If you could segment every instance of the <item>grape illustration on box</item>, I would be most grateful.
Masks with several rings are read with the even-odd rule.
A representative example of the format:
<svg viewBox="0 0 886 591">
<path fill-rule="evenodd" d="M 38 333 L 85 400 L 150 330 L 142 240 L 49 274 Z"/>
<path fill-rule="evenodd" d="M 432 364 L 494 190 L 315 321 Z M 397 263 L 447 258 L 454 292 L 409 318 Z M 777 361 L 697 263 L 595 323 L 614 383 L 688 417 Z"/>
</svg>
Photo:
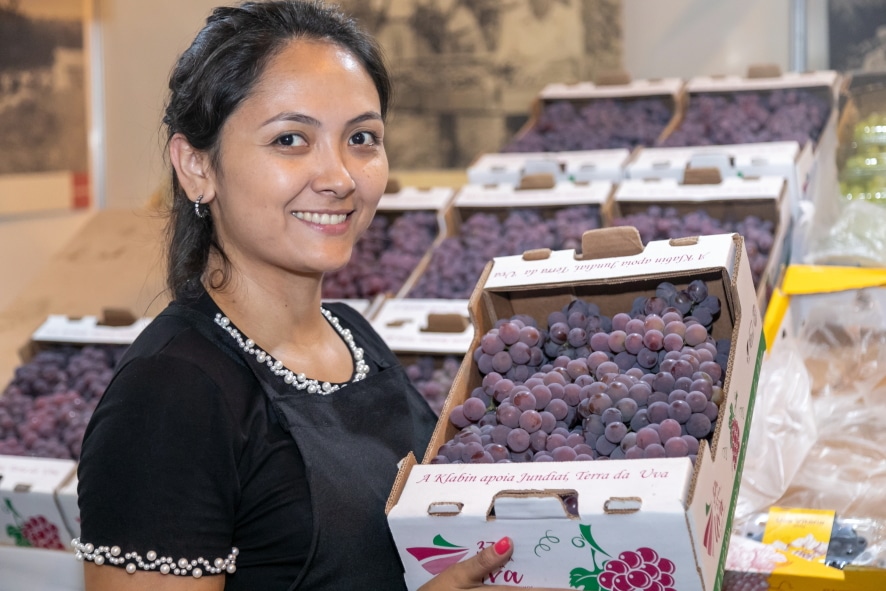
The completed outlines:
<svg viewBox="0 0 886 591">
<path fill-rule="evenodd" d="M 600 547 L 593 537 L 590 525 L 581 524 L 579 528 L 581 536 L 573 539 L 572 543 L 580 548 L 586 545 L 590 548 L 593 570 L 577 567 L 570 572 L 570 586 L 585 591 L 630 591 L 637 589 L 652 591 L 674 591 L 676 565 L 673 561 L 660 556 L 653 548 L 641 547 L 635 550 L 622 552 L 614 559 Z M 597 564 L 598 553 L 610 558 Z"/>
<path fill-rule="evenodd" d="M 579 534 L 572 541 L 572 545 L 578 548 L 589 547 L 591 555 L 591 569 L 579 565 L 569 572 L 569 586 L 584 591 L 631 591 L 637 589 L 652 591 L 674 591 L 676 566 L 674 562 L 662 556 L 652 548 L 646 547 L 621 552 L 617 557 L 613 558 L 597 543 L 592 534 L 591 525 L 579 524 Z M 407 548 L 407 552 L 417 559 L 425 570 L 434 575 L 466 557 L 469 552 L 468 547 L 453 544 L 438 534 L 433 539 L 432 545 Z M 490 574 L 490 583 L 502 582 L 520 584 L 523 577 L 518 570 L 511 568 Z M 547 533 L 540 541 L 535 550 L 551 551 L 551 544 L 559 543 L 560 539 Z"/>
<path fill-rule="evenodd" d="M 65 548 L 59 536 L 58 528 L 43 516 L 39 515 L 23 519 L 13 506 L 11 500 L 7 498 L 4 502 L 3 510 L 12 515 L 16 525 L 9 524 L 6 528 L 6 535 L 13 539 L 16 546 L 63 550 Z"/>
</svg>

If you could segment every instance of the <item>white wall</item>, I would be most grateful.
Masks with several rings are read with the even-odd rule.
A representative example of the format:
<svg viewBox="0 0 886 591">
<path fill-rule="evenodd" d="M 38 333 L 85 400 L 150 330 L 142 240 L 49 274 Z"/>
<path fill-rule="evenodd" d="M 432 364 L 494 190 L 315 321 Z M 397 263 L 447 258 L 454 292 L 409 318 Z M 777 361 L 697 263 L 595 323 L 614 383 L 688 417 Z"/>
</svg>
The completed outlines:
<svg viewBox="0 0 886 591">
<path fill-rule="evenodd" d="M 161 128 L 162 112 L 170 70 L 176 59 L 201 27 L 212 7 L 223 2 L 217 0 L 95 0 L 95 15 L 100 25 L 104 76 L 104 112 L 106 180 L 106 207 L 138 207 L 145 203 L 166 178 L 166 167 L 162 157 L 163 138 Z"/>
<path fill-rule="evenodd" d="M 687 78 L 698 75 L 744 74 L 749 64 L 764 62 L 778 64 L 784 71 L 789 68 L 790 26 L 789 15 L 790 1 L 756 0 L 733 1 L 719 0 L 623 0 L 624 12 L 624 67 L 636 78 L 661 77 L 678 77 Z"/>
</svg>

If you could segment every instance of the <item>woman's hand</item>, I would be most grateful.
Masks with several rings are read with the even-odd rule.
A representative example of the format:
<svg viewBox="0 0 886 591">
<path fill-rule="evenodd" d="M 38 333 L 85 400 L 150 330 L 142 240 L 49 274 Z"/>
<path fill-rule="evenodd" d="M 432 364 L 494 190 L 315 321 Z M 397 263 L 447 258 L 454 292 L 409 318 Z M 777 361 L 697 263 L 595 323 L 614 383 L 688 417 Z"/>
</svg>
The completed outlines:
<svg viewBox="0 0 886 591">
<path fill-rule="evenodd" d="M 511 538 L 505 537 L 494 544 L 485 548 L 472 558 L 454 564 L 420 587 L 418 591 L 462 591 L 478 589 L 485 591 L 513 591 L 514 586 L 491 585 L 484 585 L 483 582 L 489 574 L 503 567 L 511 557 L 513 550 L 513 544 Z M 540 591 L 558 591 L 554 589 L 534 588 Z"/>
</svg>

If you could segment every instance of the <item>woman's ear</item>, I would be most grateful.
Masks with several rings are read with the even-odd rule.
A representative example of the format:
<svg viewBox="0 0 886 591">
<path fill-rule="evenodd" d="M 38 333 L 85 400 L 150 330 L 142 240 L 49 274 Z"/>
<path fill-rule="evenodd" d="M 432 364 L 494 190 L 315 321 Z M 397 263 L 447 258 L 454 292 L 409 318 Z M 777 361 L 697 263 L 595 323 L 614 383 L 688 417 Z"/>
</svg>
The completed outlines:
<svg viewBox="0 0 886 591">
<path fill-rule="evenodd" d="M 210 173 L 210 165 L 209 158 L 206 152 L 195 149 L 182 134 L 176 132 L 171 139 L 169 145 L 169 153 L 171 164 L 175 168 L 180 184 L 187 194 L 190 201 L 196 201 L 198 197 L 203 196 L 201 203 L 205 204 L 211 201 L 215 195 L 213 179 Z"/>
</svg>

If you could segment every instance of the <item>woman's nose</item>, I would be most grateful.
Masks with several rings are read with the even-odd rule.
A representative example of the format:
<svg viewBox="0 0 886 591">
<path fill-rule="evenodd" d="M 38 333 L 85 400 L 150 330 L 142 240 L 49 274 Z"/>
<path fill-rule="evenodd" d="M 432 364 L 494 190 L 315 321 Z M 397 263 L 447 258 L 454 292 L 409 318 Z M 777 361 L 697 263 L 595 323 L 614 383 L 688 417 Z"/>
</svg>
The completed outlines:
<svg viewBox="0 0 886 591">
<path fill-rule="evenodd" d="M 347 160 L 341 149 L 331 148 L 318 154 L 318 171 L 312 184 L 315 192 L 331 194 L 338 198 L 347 197 L 356 187 L 356 183 L 349 169 Z"/>
</svg>

